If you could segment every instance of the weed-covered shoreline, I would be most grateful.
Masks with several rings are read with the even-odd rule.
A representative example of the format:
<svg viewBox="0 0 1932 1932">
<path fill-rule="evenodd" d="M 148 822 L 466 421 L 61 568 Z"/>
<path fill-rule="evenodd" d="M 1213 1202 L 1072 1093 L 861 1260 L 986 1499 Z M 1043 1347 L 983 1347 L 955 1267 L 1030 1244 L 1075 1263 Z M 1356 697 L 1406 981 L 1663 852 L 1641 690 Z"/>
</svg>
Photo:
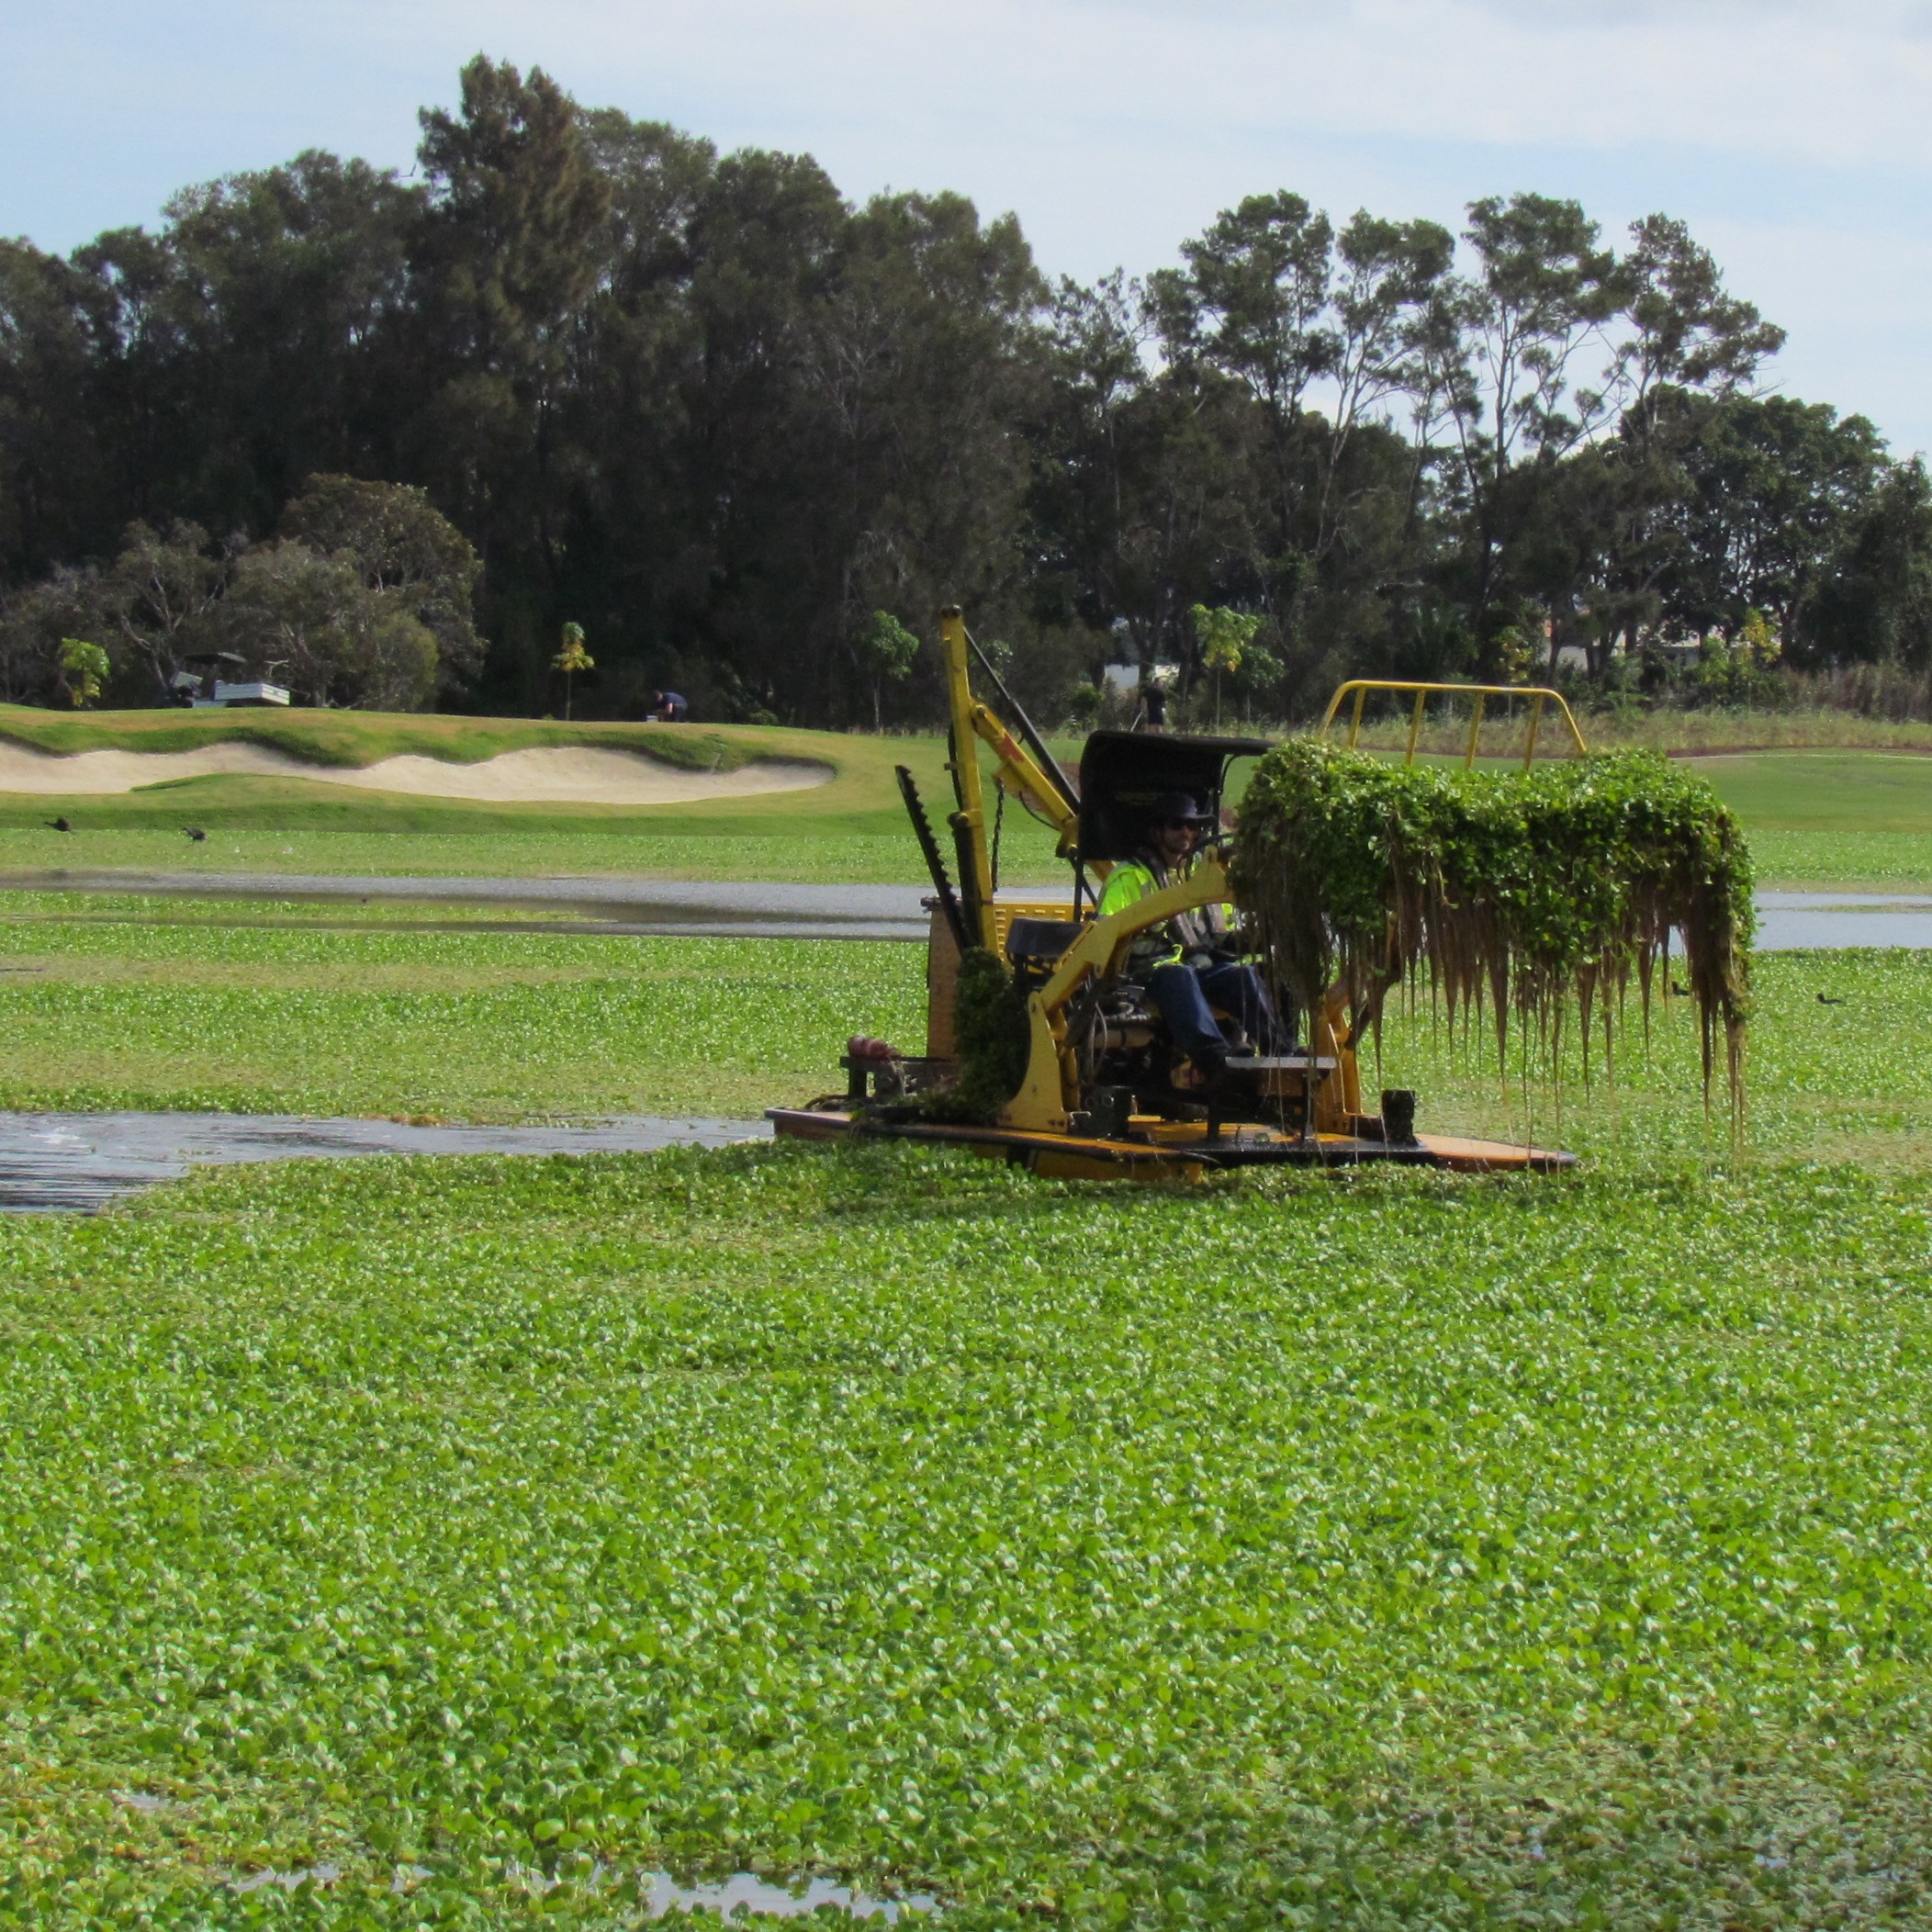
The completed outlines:
<svg viewBox="0 0 1932 1932">
<path fill-rule="evenodd" d="M 153 1109 L 419 1116 L 455 1120 L 587 1120 L 615 1114 L 690 1112 L 748 1117 L 838 1087 L 837 1056 L 853 1032 L 874 1033 L 914 1050 L 924 1040 L 924 960 L 919 948 L 889 943 L 620 938 L 562 933 L 530 916 L 523 931 L 438 930 L 455 915 L 416 908 L 355 908 L 370 930 L 340 930 L 330 908 L 109 899 L 93 902 L 20 894 L 0 902 L 0 1106 L 61 1110 Z M 1747 1044 L 1746 1148 L 1758 1157 L 1856 1155 L 1904 1165 L 1932 1163 L 1932 955 L 1902 951 L 1767 955 L 1757 963 L 1758 1005 Z M 1646 1024 L 1633 1002 L 1607 1069 L 1600 1038 L 1586 1061 L 1573 1027 L 1556 1066 L 1519 1039 L 1501 1068 L 1487 1032 L 1455 1036 L 1430 1005 L 1391 1003 L 1381 1038 L 1364 1053 L 1365 1084 L 1416 1087 L 1425 1129 L 1534 1137 L 1619 1161 L 1729 1152 L 1729 1128 L 1702 1106 L 1695 1017 L 1662 986 Z"/>
</svg>

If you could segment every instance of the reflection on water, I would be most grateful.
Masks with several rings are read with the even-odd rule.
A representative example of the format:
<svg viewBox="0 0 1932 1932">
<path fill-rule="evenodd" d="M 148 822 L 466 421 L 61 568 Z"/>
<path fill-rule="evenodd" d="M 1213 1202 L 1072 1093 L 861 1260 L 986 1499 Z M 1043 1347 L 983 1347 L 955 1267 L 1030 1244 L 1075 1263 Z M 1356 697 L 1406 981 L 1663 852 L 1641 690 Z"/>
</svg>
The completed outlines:
<svg viewBox="0 0 1932 1932">
<path fill-rule="evenodd" d="M 625 1117 L 585 1128 L 412 1125 L 378 1119 L 171 1113 L 48 1114 L 0 1113 L 0 1210 L 94 1212 L 116 1197 L 184 1174 L 192 1164 L 389 1154 L 522 1154 L 650 1152 L 676 1145 L 716 1147 L 769 1136 L 766 1123 L 695 1118 Z"/>
<path fill-rule="evenodd" d="M 716 1883 L 680 1885 L 667 1872 L 644 1873 L 639 1891 L 647 1916 L 659 1918 L 674 1909 L 707 1911 L 727 1917 L 744 1912 L 787 1917 L 803 1917 L 830 1910 L 853 1919 L 897 1923 L 902 1915 L 920 1915 L 936 1912 L 938 1901 L 928 1894 L 913 1894 L 902 1899 L 877 1899 L 823 1880 L 809 1880 L 793 1890 L 742 1871 Z"/>
<path fill-rule="evenodd" d="M 1830 950 L 1852 949 L 1932 949 L 1932 895 L 1922 893 L 1762 893 L 1755 896 L 1758 915 L 1758 950 Z"/>
</svg>

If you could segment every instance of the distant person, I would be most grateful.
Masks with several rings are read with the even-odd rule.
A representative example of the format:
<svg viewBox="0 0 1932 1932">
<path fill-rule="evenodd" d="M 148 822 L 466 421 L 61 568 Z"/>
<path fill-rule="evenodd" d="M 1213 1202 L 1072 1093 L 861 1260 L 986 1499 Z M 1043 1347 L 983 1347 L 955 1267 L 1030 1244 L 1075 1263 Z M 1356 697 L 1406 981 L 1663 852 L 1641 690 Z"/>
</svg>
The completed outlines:
<svg viewBox="0 0 1932 1932">
<path fill-rule="evenodd" d="M 656 722 L 675 723 L 684 720 L 688 711 L 688 703 L 683 695 L 671 691 L 660 691 L 654 693 L 646 716 Z"/>
</svg>

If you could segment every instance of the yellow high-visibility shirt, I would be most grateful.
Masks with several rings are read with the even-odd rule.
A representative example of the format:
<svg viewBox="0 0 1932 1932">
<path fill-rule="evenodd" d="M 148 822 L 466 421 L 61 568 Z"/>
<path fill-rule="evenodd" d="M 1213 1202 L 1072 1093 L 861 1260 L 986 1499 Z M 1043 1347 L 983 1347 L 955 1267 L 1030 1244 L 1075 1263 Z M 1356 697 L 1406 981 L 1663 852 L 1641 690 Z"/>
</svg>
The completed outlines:
<svg viewBox="0 0 1932 1932">
<path fill-rule="evenodd" d="M 1133 966 L 1140 971 L 1182 959 L 1189 949 L 1203 950 L 1219 936 L 1208 929 L 1202 912 L 1181 915 L 1165 926 L 1150 928 L 1135 940 Z M 1138 860 L 1117 864 L 1105 882 L 1096 914 L 1102 919 L 1128 909 L 1153 893 L 1177 882 L 1172 877 L 1163 878 L 1153 868 Z M 1233 923 L 1233 907 L 1225 904 L 1220 907 L 1223 934 Z M 1191 932 L 1198 919 L 1202 929 Z M 1158 949 L 1150 957 L 1149 947 Z"/>
<path fill-rule="evenodd" d="M 1115 865 L 1105 882 L 1097 909 L 1097 916 L 1104 918 L 1126 910 L 1159 888 L 1160 884 L 1151 868 L 1137 861 L 1129 861 Z"/>
</svg>

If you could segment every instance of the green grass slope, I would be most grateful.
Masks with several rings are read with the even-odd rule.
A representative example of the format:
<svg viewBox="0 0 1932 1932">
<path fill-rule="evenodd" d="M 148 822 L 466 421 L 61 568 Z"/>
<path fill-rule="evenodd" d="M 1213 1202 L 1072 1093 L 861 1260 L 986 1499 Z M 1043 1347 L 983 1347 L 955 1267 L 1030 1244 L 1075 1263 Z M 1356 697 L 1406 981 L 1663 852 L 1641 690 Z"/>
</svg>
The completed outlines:
<svg viewBox="0 0 1932 1932">
<path fill-rule="evenodd" d="M 177 830 L 184 823 L 237 830 L 441 833 L 489 837 L 506 831 L 543 834 L 646 829 L 670 817 L 688 831 L 740 836 L 806 824 L 828 832 L 879 832 L 898 810 L 892 767 L 906 762 L 928 786 L 938 782 L 945 754 L 935 738 L 899 740 L 769 727 L 611 724 L 290 710 L 127 712 L 69 716 L 21 707 L 0 707 L 0 735 L 57 755 L 94 749 L 177 751 L 230 739 L 259 744 L 319 765 L 362 768 L 392 756 L 417 755 L 469 764 L 533 746 L 586 745 L 633 750 L 692 771 L 734 770 L 758 759 L 807 761 L 830 767 L 831 781 L 797 792 L 648 806 L 487 803 L 354 791 L 291 777 L 226 774 L 162 781 L 124 794 L 0 795 L 0 826 L 33 829 L 59 815 L 89 831 Z"/>
<path fill-rule="evenodd" d="M 130 866 L 345 872 L 484 874 L 627 872 L 662 877 L 918 882 L 923 872 L 892 778 L 894 764 L 907 764 L 939 817 L 949 798 L 941 740 L 751 727 L 606 724 L 333 712 L 140 712 L 75 715 L 0 706 L 0 734 L 50 751 L 186 748 L 223 737 L 259 741 L 321 764 L 359 765 L 406 753 L 471 762 L 531 745 L 592 744 L 640 750 L 694 769 L 735 769 L 757 758 L 813 760 L 834 768 L 832 782 L 800 792 L 646 806 L 490 803 L 366 792 L 286 778 L 225 775 L 162 783 L 122 795 L 49 798 L 0 793 L 0 874 Z M 1756 751 L 1699 758 L 1698 768 L 1738 812 L 1751 836 L 1763 884 L 1788 887 L 1932 887 L 1932 756 L 1865 749 Z M 1005 873 L 1013 881 L 1058 879 L 1051 838 L 1017 810 L 1007 814 Z M 180 836 L 185 824 L 221 835 L 192 848 Z M 76 829 L 68 837 L 47 832 L 46 821 L 64 815 Z M 1071 763 L 1080 746 L 1069 738 L 1053 746 Z"/>
</svg>

